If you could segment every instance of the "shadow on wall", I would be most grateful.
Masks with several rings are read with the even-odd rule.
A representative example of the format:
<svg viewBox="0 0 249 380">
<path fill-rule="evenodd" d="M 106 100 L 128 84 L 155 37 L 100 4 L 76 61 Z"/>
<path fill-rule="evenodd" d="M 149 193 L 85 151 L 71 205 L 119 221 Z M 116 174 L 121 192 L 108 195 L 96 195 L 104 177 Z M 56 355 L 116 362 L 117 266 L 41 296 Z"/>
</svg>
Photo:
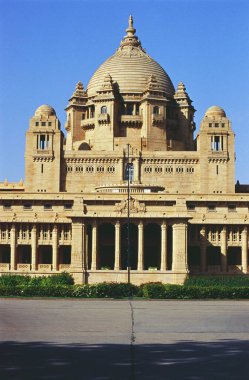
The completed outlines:
<svg viewBox="0 0 249 380">
<path fill-rule="evenodd" d="M 1 366 L 0 376 L 1 380 L 60 380 L 135 380 L 213 380 L 217 379 L 232 380 L 249 380 L 249 341 L 227 340 L 221 340 L 216 342 L 202 342 L 188 341 L 169 344 L 136 345 L 98 344 L 91 345 L 73 344 L 68 345 L 37 342 L 28 343 L 12 342 L 5 342 L 0 344 L 0 358 Z"/>
</svg>

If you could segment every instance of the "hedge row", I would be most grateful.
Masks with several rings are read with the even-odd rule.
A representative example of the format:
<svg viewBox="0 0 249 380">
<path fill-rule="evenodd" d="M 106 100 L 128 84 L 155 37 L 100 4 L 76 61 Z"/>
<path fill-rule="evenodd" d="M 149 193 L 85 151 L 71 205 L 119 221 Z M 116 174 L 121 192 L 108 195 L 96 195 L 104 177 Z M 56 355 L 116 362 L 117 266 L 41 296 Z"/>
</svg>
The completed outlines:
<svg viewBox="0 0 249 380">
<path fill-rule="evenodd" d="M 0 296 L 4 296 L 43 297 L 68 297 L 91 298 L 117 298 L 130 297 L 137 296 L 140 290 L 137 286 L 131 284 L 123 283 L 98 283 L 100 284 L 78 285 L 35 285 L 31 284 L 10 286 L 11 285 L 4 285 L 0 284 Z"/>
<path fill-rule="evenodd" d="M 66 297 L 89 298 L 113 298 L 136 297 L 143 297 L 149 299 L 249 299 L 249 287 L 207 286 L 209 287 L 199 286 L 167 285 L 159 283 L 150 283 L 139 286 L 131 285 L 124 283 L 99 283 L 101 284 L 77 285 L 34 285 L 30 284 L 13 286 L 0 284 L 0 296 L 44 297 Z"/>
<path fill-rule="evenodd" d="M 220 286 L 190 286 L 159 284 L 145 284 L 143 287 L 143 293 L 144 297 L 152 299 L 227 299 L 249 299 L 249 287 L 242 287 Z"/>
<path fill-rule="evenodd" d="M 241 287 L 245 286 L 248 287 L 249 285 L 249 276 L 245 275 L 237 275 L 235 276 L 191 276 L 187 278 L 184 285 L 189 286 L 205 286 L 203 287 L 212 286 L 228 286 L 237 287 L 237 286 Z"/>
<path fill-rule="evenodd" d="M 72 285 L 74 284 L 74 280 L 71 274 L 67 273 L 68 272 L 64 272 L 62 273 L 49 276 L 40 276 L 32 277 L 28 275 L 15 275 L 9 274 L 0 276 L 0 286 L 3 285 L 12 287 L 13 286 L 23 285 L 24 286 L 42 286 L 65 285 Z"/>
</svg>

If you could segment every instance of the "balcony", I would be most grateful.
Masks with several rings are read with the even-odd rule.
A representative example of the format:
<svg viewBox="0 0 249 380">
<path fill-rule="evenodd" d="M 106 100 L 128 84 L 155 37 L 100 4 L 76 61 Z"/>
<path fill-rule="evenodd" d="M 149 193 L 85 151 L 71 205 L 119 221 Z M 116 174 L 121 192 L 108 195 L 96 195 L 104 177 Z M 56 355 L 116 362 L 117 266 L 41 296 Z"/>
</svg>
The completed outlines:
<svg viewBox="0 0 249 380">
<path fill-rule="evenodd" d="M 152 125 L 157 126 L 162 126 L 164 124 L 165 120 L 163 115 L 157 114 L 152 114 Z"/>
<path fill-rule="evenodd" d="M 98 123 L 101 124 L 109 124 L 110 122 L 110 117 L 108 113 L 102 113 L 104 114 L 99 114 L 98 117 Z"/>
<path fill-rule="evenodd" d="M 52 160 L 54 157 L 54 152 L 53 150 L 48 148 L 49 149 L 38 149 L 34 150 L 34 155 L 33 153 L 34 159 L 39 161 L 42 158 L 46 157 L 46 160 Z"/>
<path fill-rule="evenodd" d="M 141 127 L 143 122 L 143 118 L 142 115 L 122 115 L 121 118 L 121 124 L 122 126 L 133 127 L 137 127 L 137 128 Z"/>
<path fill-rule="evenodd" d="M 95 118 L 94 117 L 90 118 L 81 120 L 81 126 L 83 129 L 84 130 L 93 129 L 95 125 Z"/>
</svg>

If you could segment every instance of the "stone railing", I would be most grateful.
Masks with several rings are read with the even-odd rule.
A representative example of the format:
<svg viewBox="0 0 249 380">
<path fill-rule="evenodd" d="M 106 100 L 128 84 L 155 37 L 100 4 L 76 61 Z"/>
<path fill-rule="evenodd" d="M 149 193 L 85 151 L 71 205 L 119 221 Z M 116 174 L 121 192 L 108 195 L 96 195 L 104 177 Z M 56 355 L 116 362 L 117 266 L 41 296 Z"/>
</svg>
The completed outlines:
<svg viewBox="0 0 249 380">
<path fill-rule="evenodd" d="M 152 117 L 152 124 L 155 125 L 163 125 L 165 120 L 163 115 L 157 114 L 153 114 Z"/>
<path fill-rule="evenodd" d="M 9 271 L 10 267 L 10 264 L 8 263 L 0 263 L 0 271 Z"/>
<path fill-rule="evenodd" d="M 131 126 L 141 127 L 143 122 L 143 118 L 142 115 L 122 115 L 121 118 L 121 123 L 122 125 Z"/>
<path fill-rule="evenodd" d="M 83 129 L 86 130 L 84 129 L 89 129 L 94 128 L 95 124 L 95 118 L 87 118 L 89 119 L 85 119 L 81 120 L 81 124 L 80 124 Z"/>
<path fill-rule="evenodd" d="M 17 265 L 17 270 L 22 271 L 26 271 L 24 272 L 29 271 L 30 271 L 31 267 L 31 264 L 24 263 L 20 263 L 18 264 Z"/>
<path fill-rule="evenodd" d="M 6 235 L 5 237 L 1 237 L 0 235 L 0 243 L 6 244 L 10 243 L 10 237 Z"/>
<path fill-rule="evenodd" d="M 108 113 L 104 114 L 99 114 L 98 116 L 98 120 L 99 124 L 109 124 L 110 120 L 110 117 Z"/>
<path fill-rule="evenodd" d="M 45 271 L 51 271 L 52 269 L 52 264 L 38 264 L 38 270 Z"/>
</svg>

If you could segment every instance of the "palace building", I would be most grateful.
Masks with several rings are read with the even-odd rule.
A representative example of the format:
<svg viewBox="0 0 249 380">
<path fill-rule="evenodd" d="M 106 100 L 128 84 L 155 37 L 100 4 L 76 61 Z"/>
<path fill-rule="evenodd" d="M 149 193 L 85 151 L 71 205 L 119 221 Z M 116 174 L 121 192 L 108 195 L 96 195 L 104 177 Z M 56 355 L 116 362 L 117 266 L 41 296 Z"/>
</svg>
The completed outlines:
<svg viewBox="0 0 249 380">
<path fill-rule="evenodd" d="M 137 36 L 131 15 L 126 33 L 115 53 L 100 66 L 91 78 L 86 88 L 78 82 L 66 108 L 65 136 L 55 111 L 49 104 L 38 107 L 31 119 L 26 135 L 25 166 L 25 181 L 18 183 L 1 182 L 0 187 L 0 273 L 39 275 L 54 274 L 64 271 L 70 272 L 78 283 L 93 283 L 105 281 L 127 282 L 128 265 L 131 282 L 138 284 L 153 281 L 160 281 L 164 283 L 182 283 L 187 274 L 226 275 L 248 273 L 248 224 L 249 188 L 235 183 L 235 167 L 234 134 L 231 123 L 225 111 L 220 106 L 212 106 L 206 111 L 195 138 L 194 107 L 183 83 L 179 83 L 176 90 L 164 69 L 145 52 Z"/>
</svg>

